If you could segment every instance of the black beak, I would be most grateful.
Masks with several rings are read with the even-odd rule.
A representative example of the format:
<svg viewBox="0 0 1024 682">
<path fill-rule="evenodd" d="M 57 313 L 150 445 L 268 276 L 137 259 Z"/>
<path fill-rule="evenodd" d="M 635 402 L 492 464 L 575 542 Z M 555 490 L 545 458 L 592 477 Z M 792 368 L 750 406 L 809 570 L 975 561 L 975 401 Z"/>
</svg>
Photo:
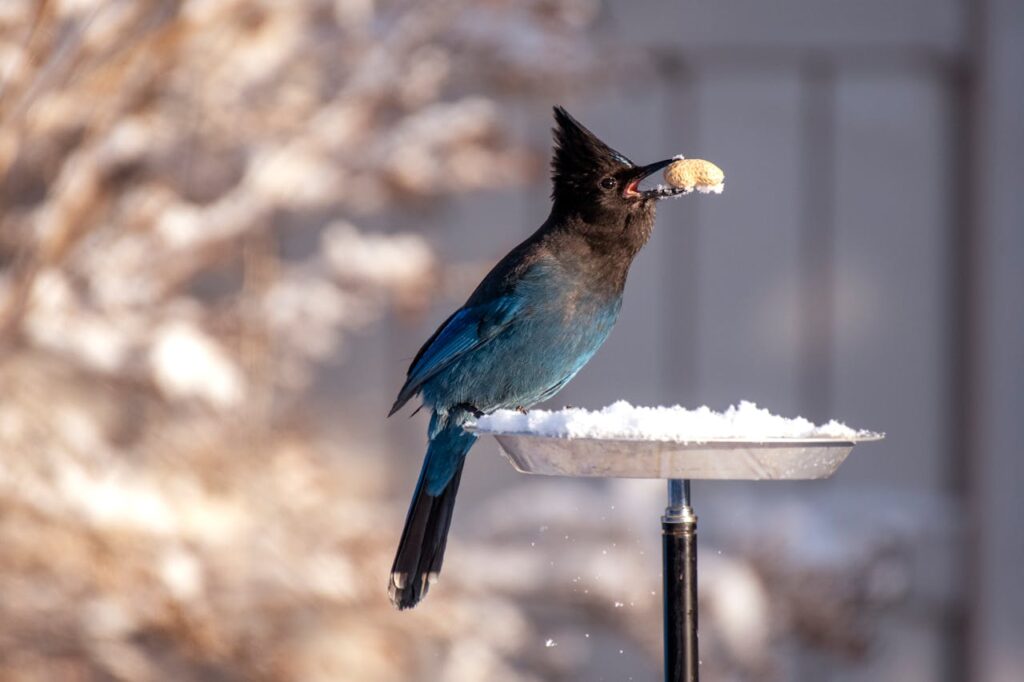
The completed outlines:
<svg viewBox="0 0 1024 682">
<path fill-rule="evenodd" d="M 660 184 L 649 190 L 640 190 L 639 183 L 644 179 L 670 165 L 678 159 L 671 158 L 636 168 L 633 173 L 633 179 L 628 184 L 625 193 L 627 197 L 636 196 L 655 200 L 688 194 L 691 190 L 672 187 Z"/>
</svg>

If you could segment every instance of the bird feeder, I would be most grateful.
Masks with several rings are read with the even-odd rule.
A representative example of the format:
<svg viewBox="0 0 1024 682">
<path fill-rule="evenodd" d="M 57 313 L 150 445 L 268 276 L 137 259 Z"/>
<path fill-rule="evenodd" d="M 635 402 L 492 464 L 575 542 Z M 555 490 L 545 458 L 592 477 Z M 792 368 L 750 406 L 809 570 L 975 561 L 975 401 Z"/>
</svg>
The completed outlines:
<svg viewBox="0 0 1024 682">
<path fill-rule="evenodd" d="M 697 518 L 691 503 L 690 480 L 749 480 L 754 481 L 823 479 L 832 475 L 858 443 L 881 440 L 884 435 L 865 432 L 834 437 L 749 439 L 721 438 L 690 442 L 604 438 L 572 438 L 523 433 L 478 430 L 495 437 L 503 453 L 519 473 L 584 477 L 668 479 L 667 505 L 662 520 L 664 667 L 665 682 L 699 682 L 697 576 Z"/>
</svg>

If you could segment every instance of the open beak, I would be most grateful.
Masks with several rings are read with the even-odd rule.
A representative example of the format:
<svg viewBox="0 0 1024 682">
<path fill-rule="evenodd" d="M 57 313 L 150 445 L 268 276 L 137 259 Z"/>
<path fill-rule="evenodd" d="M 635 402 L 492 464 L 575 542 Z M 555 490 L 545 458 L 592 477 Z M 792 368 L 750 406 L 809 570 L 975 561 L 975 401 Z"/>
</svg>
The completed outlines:
<svg viewBox="0 0 1024 682">
<path fill-rule="evenodd" d="M 628 182 L 624 191 L 624 196 L 628 198 L 645 198 L 654 200 L 688 194 L 691 190 L 659 184 L 653 189 L 645 190 L 639 189 L 641 181 L 658 171 L 663 169 L 675 162 L 677 158 L 671 158 L 636 168 L 633 179 Z"/>
</svg>

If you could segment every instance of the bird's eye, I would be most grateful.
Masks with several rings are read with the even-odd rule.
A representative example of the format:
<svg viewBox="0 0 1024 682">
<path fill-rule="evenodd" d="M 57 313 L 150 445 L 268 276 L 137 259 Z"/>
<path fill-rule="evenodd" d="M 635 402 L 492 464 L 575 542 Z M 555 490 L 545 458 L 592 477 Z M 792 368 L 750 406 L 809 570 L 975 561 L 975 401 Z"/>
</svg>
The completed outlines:
<svg viewBox="0 0 1024 682">
<path fill-rule="evenodd" d="M 601 187 L 605 189 L 611 189 L 615 187 L 617 183 L 615 179 L 611 177 L 607 177 L 602 179 L 600 183 Z"/>
</svg>

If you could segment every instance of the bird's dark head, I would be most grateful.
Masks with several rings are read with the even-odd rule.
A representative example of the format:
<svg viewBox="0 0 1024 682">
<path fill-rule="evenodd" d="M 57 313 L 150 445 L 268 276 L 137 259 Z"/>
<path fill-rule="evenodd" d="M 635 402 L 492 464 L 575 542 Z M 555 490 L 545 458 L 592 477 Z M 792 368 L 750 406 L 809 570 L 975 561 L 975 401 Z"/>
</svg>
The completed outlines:
<svg viewBox="0 0 1024 682">
<path fill-rule="evenodd" d="M 587 223 L 621 228 L 624 222 L 629 223 L 639 222 L 645 224 L 648 234 L 653 223 L 655 203 L 657 199 L 674 195 L 676 191 L 663 189 L 641 190 L 639 186 L 643 179 L 673 162 L 673 158 L 644 166 L 638 166 L 623 155 L 610 147 L 576 120 L 564 108 L 555 106 L 554 111 L 556 126 L 554 130 L 555 146 L 552 164 L 553 197 L 555 212 L 580 216 Z"/>
</svg>

